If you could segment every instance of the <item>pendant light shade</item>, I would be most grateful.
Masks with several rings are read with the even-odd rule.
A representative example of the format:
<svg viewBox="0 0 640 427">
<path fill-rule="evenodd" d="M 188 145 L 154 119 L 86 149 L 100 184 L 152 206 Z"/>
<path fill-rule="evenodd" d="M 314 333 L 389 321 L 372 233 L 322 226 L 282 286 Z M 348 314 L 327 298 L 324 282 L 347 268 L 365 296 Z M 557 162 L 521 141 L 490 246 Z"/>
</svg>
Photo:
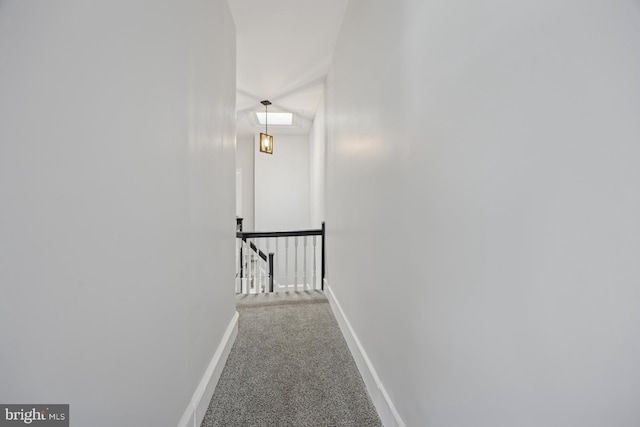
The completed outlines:
<svg viewBox="0 0 640 427">
<path fill-rule="evenodd" d="M 265 133 L 260 133 L 260 152 L 263 152 L 269 154 L 273 154 L 273 136 L 269 135 Z"/>
<path fill-rule="evenodd" d="M 260 103 L 265 106 L 265 132 L 260 134 L 259 148 L 261 152 L 269 154 L 273 154 L 273 136 L 268 134 L 268 110 L 267 112 L 268 105 L 271 105 L 271 101 L 265 100 Z"/>
</svg>

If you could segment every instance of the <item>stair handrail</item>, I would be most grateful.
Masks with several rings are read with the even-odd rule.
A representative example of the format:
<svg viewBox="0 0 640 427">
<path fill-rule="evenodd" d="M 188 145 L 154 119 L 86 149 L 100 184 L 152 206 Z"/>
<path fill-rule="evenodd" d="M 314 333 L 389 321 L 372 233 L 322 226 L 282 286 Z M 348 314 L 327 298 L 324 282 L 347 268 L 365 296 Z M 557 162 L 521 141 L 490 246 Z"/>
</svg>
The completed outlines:
<svg viewBox="0 0 640 427">
<path fill-rule="evenodd" d="M 312 236 L 321 236 L 321 290 L 324 290 L 325 268 L 325 237 L 326 231 L 324 221 L 320 229 L 293 230 L 285 231 L 274 231 L 270 232 L 258 231 L 243 231 L 243 218 L 236 217 L 236 237 L 242 239 L 242 241 L 247 242 L 247 239 L 258 238 L 281 237 Z M 253 242 L 249 242 L 252 250 L 257 253 L 264 261 L 269 263 L 269 284 L 270 292 L 273 292 L 273 273 L 274 253 L 265 254 Z"/>
</svg>

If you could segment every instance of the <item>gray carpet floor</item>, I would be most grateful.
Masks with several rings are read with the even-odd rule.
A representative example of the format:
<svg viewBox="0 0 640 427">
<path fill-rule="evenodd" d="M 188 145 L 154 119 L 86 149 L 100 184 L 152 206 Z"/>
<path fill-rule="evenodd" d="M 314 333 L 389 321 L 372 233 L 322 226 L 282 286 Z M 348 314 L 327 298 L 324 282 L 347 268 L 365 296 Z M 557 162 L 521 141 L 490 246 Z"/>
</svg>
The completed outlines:
<svg viewBox="0 0 640 427">
<path fill-rule="evenodd" d="M 238 295 L 237 308 L 240 315 L 237 336 L 201 426 L 206 427 L 251 427 L 255 426 L 296 427 L 365 427 L 382 426 L 380 421 L 326 298 L 322 292 L 289 292 L 255 295 Z"/>
</svg>

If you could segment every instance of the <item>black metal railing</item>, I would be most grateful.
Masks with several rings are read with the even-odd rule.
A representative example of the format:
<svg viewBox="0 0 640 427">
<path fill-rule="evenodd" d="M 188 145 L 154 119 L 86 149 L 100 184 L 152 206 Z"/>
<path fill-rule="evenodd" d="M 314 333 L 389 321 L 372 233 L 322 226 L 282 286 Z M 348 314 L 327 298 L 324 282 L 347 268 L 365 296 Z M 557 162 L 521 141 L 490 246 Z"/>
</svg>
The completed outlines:
<svg viewBox="0 0 640 427">
<path fill-rule="evenodd" d="M 237 244 L 236 293 L 256 293 L 286 291 L 315 290 L 324 290 L 325 264 L 325 224 L 319 229 L 267 232 L 243 232 L 242 218 L 237 218 L 236 230 Z M 318 264 L 320 264 L 320 274 L 318 274 Z"/>
</svg>

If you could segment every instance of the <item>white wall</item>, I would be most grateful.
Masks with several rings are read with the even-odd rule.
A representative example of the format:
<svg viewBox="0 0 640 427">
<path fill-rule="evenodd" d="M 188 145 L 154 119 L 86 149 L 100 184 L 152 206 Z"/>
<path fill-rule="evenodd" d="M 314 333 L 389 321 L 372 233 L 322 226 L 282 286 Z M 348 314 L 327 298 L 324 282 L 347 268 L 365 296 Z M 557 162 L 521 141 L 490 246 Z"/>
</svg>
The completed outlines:
<svg viewBox="0 0 640 427">
<path fill-rule="evenodd" d="M 254 230 L 254 135 L 238 135 L 236 146 L 236 167 L 242 169 L 242 206 L 243 228 L 246 231 Z"/>
<path fill-rule="evenodd" d="M 79 0 L 32 2 L 5 0 L 0 3 L 0 240 L 0 401 L 7 403 L 70 403 L 72 426 L 170 426 L 178 424 L 234 313 L 234 189 L 235 29 L 225 1 L 127 1 L 87 2 Z"/>
<path fill-rule="evenodd" d="M 274 134 L 274 151 L 272 155 L 259 152 L 257 140 L 254 151 L 254 163 L 255 167 L 254 180 L 255 197 L 254 201 L 255 217 L 255 231 L 275 231 L 305 229 L 309 228 L 309 139 L 307 135 L 280 135 Z"/>
<path fill-rule="evenodd" d="M 314 120 L 309 137 L 309 187 L 310 209 L 310 224 L 312 228 L 320 228 L 325 216 L 325 193 L 326 149 L 326 138 L 325 97 L 323 92 Z"/>
<path fill-rule="evenodd" d="M 474 2 L 351 0 L 336 50 L 327 90 L 327 213 L 329 282 L 395 406 L 407 426 L 529 426 L 632 427 L 640 424 L 640 287 L 640 79 L 640 6 L 635 0 L 609 2 L 590 0 L 515 2 L 484 0 Z"/>
</svg>

